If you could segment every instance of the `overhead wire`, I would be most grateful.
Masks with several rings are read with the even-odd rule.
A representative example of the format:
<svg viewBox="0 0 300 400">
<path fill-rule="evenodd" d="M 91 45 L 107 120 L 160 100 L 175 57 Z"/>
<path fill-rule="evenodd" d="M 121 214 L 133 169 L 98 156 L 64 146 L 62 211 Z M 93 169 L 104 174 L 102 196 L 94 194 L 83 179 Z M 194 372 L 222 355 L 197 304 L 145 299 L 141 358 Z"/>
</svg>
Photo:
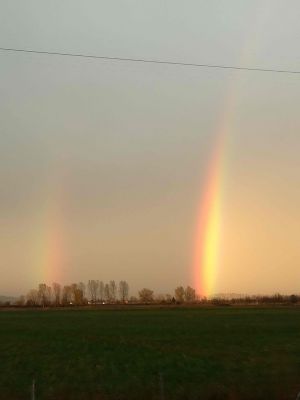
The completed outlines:
<svg viewBox="0 0 300 400">
<path fill-rule="evenodd" d="M 137 58 L 131 58 L 112 56 L 104 56 L 88 54 L 66 52 L 46 51 L 29 49 L 19 48 L 12 48 L 0 47 L 0 51 L 7 52 L 25 53 L 56 56 L 71 57 L 112 61 L 121 62 L 146 63 L 147 64 L 158 64 L 176 66 L 202 68 L 225 69 L 234 70 L 249 71 L 271 73 L 294 74 L 300 74 L 300 70 L 292 70 L 272 68 L 252 67 L 217 64 L 195 63 L 189 62 L 173 61 L 157 59 Z"/>
</svg>

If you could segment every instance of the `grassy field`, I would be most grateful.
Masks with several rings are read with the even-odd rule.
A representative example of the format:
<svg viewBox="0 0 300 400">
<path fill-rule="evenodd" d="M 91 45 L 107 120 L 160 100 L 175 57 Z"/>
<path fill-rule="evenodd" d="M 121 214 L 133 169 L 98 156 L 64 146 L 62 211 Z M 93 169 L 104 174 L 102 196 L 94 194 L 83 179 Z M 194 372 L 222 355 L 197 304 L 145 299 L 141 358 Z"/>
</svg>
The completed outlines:
<svg viewBox="0 0 300 400">
<path fill-rule="evenodd" d="M 43 310 L 0 311 L 0 399 L 30 399 L 32 379 L 36 379 L 36 400 L 49 399 L 122 399 L 126 400 L 149 399 L 165 400 L 172 399 L 295 399 L 300 389 L 300 309 L 296 308 L 177 308 L 163 309 L 151 308 L 145 309 Z"/>
</svg>

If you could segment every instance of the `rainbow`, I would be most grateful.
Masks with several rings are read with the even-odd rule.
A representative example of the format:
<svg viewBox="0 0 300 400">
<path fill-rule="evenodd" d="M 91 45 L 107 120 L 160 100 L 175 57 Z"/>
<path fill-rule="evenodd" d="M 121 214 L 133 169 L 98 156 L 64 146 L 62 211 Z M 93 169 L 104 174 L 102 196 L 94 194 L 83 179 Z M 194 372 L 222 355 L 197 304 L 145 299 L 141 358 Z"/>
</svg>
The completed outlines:
<svg viewBox="0 0 300 400">
<path fill-rule="evenodd" d="M 63 201 L 63 192 L 61 178 L 54 182 L 50 182 L 48 189 L 43 197 L 44 201 L 41 201 L 41 207 L 37 215 L 37 219 L 35 233 L 35 237 L 33 241 L 33 260 L 34 272 L 36 283 L 46 283 L 50 285 L 54 282 L 61 282 L 63 272 L 65 264 L 64 220 L 62 212 Z"/>
<path fill-rule="evenodd" d="M 225 179 L 230 145 L 229 142 L 233 135 L 234 129 L 234 119 L 236 111 L 236 105 L 238 101 L 241 79 L 241 74 L 235 74 L 231 77 L 228 93 L 225 99 L 225 109 L 219 123 L 218 129 L 216 131 L 215 142 L 210 161 L 202 197 L 198 209 L 194 247 L 193 266 L 193 284 L 198 295 L 202 297 L 207 297 L 212 296 L 215 292 L 217 278 L 221 263 L 222 237 L 222 207 Z M 239 65 L 250 65 L 258 48 L 259 39 L 270 12 L 268 3 L 259 5 L 254 14 L 254 21 L 241 53 Z"/>
<path fill-rule="evenodd" d="M 64 268 L 64 252 L 65 248 L 63 238 L 63 232 L 62 219 L 60 215 L 59 216 L 59 211 L 54 209 L 49 212 L 48 216 L 48 220 L 46 223 L 46 230 L 44 240 L 44 251 L 41 266 L 44 275 L 46 283 L 51 284 L 54 282 L 61 282 L 62 276 L 62 272 Z"/>
<path fill-rule="evenodd" d="M 227 135 L 228 130 L 225 128 L 218 133 L 216 143 L 211 160 L 210 167 L 207 175 L 204 193 L 200 206 L 199 215 L 197 219 L 196 237 L 194 263 L 194 285 L 197 293 L 201 296 L 209 297 L 213 293 L 216 275 L 217 275 L 220 258 L 221 216 L 222 175 Z"/>
</svg>

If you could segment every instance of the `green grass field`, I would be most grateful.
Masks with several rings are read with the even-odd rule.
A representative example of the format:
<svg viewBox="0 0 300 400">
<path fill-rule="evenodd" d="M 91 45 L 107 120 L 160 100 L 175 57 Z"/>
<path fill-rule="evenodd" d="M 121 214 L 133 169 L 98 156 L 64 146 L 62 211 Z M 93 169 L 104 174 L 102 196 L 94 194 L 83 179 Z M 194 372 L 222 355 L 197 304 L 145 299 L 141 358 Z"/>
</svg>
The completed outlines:
<svg viewBox="0 0 300 400">
<path fill-rule="evenodd" d="M 30 399 L 32 380 L 36 379 L 36 400 L 49 399 L 155 399 L 159 400 L 178 399 L 295 399 L 300 389 L 300 308 L 170 308 L 160 309 L 151 307 L 147 309 L 38 310 L 0 311 L 0 399 Z"/>
</svg>

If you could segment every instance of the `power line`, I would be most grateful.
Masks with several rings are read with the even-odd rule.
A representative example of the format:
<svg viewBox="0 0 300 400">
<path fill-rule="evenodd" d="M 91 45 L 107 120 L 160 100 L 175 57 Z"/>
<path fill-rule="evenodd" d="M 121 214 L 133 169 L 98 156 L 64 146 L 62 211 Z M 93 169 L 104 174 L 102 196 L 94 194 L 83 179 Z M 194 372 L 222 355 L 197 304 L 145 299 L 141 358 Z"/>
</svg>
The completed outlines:
<svg viewBox="0 0 300 400">
<path fill-rule="evenodd" d="M 42 51 L 26 49 L 16 48 L 6 48 L 0 47 L 0 51 L 17 52 L 22 53 L 26 53 L 48 55 L 71 57 L 94 59 L 122 62 L 147 63 L 152 64 L 160 64 L 177 66 L 190 67 L 204 68 L 225 69 L 238 70 L 251 71 L 272 73 L 295 74 L 300 74 L 300 71 L 294 70 L 287 70 L 272 68 L 251 67 L 231 66 L 233 65 L 203 64 L 193 63 L 172 61 L 155 59 L 131 58 L 102 56 L 85 54 L 60 52 Z"/>
</svg>

